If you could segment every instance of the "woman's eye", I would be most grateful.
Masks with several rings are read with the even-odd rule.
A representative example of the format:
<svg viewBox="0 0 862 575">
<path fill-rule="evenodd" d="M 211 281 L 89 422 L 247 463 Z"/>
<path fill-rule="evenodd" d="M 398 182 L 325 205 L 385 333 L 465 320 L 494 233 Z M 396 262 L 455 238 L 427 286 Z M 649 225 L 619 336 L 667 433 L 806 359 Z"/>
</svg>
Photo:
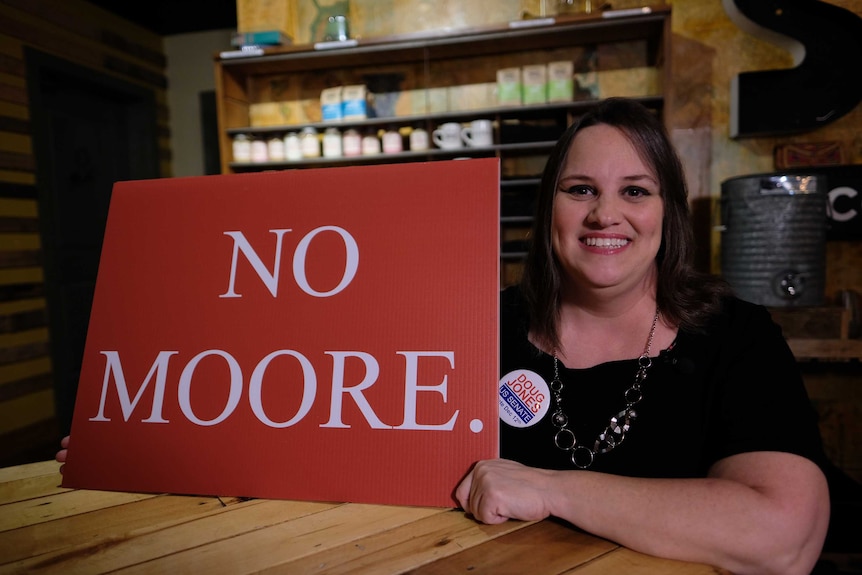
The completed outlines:
<svg viewBox="0 0 862 575">
<path fill-rule="evenodd" d="M 578 196 L 582 197 L 589 196 L 594 194 L 594 190 L 590 186 L 582 185 L 578 185 L 576 186 L 572 186 L 566 189 L 566 192 L 574 196 L 578 197 Z"/>
<path fill-rule="evenodd" d="M 632 186 L 634 187 L 629 187 L 624 190 L 625 195 L 633 198 L 642 197 L 650 195 L 649 191 L 643 188 Z"/>
</svg>

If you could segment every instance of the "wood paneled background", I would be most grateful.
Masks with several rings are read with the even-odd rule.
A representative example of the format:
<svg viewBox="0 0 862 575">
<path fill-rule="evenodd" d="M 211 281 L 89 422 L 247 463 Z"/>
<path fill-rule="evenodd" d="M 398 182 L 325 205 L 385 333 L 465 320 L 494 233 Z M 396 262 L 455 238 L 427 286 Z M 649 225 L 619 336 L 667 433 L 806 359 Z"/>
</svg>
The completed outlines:
<svg viewBox="0 0 862 575">
<path fill-rule="evenodd" d="M 80 0 L 0 0 L 0 466 L 37 458 L 50 458 L 57 445 L 59 430 L 55 417 L 48 328 L 48 313 L 41 262 L 37 198 L 36 163 L 33 153 L 24 50 L 29 47 L 153 91 L 158 107 L 161 176 L 171 176 L 171 160 L 166 96 L 165 57 L 161 37 Z"/>
</svg>

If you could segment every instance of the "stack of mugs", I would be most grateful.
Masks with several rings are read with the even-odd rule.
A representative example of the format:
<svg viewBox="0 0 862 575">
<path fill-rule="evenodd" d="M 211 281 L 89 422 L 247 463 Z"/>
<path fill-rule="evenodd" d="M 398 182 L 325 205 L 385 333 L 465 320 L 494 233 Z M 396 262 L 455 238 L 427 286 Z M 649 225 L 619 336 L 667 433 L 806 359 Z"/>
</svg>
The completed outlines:
<svg viewBox="0 0 862 575">
<path fill-rule="evenodd" d="M 493 145 L 493 125 L 490 119 L 477 119 L 464 126 L 456 122 L 448 122 L 441 125 L 432 132 L 432 140 L 439 149 L 450 150 L 459 149 L 465 146 L 472 148 L 488 147 Z"/>
</svg>

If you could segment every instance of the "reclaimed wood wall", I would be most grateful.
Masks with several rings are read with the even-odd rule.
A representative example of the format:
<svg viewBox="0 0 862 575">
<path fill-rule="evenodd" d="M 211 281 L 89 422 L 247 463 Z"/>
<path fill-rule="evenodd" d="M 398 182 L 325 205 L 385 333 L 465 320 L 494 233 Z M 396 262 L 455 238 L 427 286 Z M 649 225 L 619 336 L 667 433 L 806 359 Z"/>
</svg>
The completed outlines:
<svg viewBox="0 0 862 575">
<path fill-rule="evenodd" d="M 158 105 L 161 176 L 171 176 L 171 169 L 165 72 L 166 64 L 161 37 L 81 0 L 0 0 L 0 466 L 39 457 L 49 457 L 57 445 L 59 430 L 55 419 L 48 328 L 48 315 L 41 262 L 37 196 L 36 161 L 33 152 L 24 50 L 29 47 L 153 91 Z"/>
</svg>

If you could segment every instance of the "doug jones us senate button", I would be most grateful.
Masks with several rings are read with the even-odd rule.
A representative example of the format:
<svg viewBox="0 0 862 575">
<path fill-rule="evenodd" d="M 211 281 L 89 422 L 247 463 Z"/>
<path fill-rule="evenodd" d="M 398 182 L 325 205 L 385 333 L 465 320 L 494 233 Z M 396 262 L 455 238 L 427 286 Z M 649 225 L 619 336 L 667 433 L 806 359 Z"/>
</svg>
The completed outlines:
<svg viewBox="0 0 862 575">
<path fill-rule="evenodd" d="M 549 386 L 541 376 L 533 371 L 520 369 L 509 372 L 499 381 L 499 416 L 502 421 L 514 427 L 522 428 L 534 425 L 546 415 L 549 409 L 550 399 Z"/>
</svg>

